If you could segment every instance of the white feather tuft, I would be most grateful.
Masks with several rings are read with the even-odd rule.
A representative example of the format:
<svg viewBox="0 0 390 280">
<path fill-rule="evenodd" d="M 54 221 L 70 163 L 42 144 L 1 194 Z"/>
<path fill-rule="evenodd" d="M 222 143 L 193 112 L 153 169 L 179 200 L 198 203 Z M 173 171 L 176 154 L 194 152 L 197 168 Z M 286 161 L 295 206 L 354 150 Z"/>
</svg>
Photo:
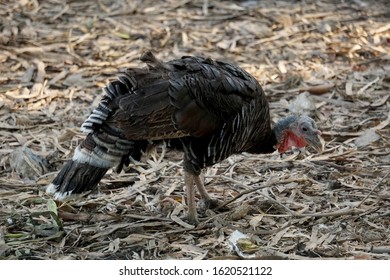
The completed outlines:
<svg viewBox="0 0 390 280">
<path fill-rule="evenodd" d="M 55 200 L 62 201 L 63 201 L 70 198 L 72 192 L 69 192 L 61 193 L 58 189 L 59 186 L 51 183 L 51 184 L 48 185 L 46 189 L 46 193 L 53 195 Z"/>
<path fill-rule="evenodd" d="M 96 167 L 105 168 L 109 169 L 109 168 L 113 167 L 116 163 L 115 161 L 106 159 L 98 155 L 97 155 L 94 150 L 92 153 L 80 148 L 81 147 L 77 147 L 75 150 L 72 160 L 81 163 L 86 163 Z M 115 158 L 116 161 L 119 158 Z"/>
<path fill-rule="evenodd" d="M 74 196 L 72 195 L 71 197 L 72 192 L 67 192 L 63 193 L 59 192 L 56 192 L 54 195 L 55 200 L 60 201 L 64 201 L 69 199 Z"/>
<path fill-rule="evenodd" d="M 55 185 L 51 183 L 51 184 L 48 185 L 46 189 L 46 193 L 51 194 L 54 198 L 55 200 L 63 202 L 71 199 L 76 199 L 88 195 L 91 191 L 84 192 L 81 194 L 77 194 L 71 192 L 73 191 L 63 192 L 58 191 L 58 185 Z"/>
<path fill-rule="evenodd" d="M 58 185 L 55 185 L 51 183 L 47 186 L 46 191 L 46 193 L 51 194 L 53 194 L 57 192 L 58 190 Z"/>
</svg>

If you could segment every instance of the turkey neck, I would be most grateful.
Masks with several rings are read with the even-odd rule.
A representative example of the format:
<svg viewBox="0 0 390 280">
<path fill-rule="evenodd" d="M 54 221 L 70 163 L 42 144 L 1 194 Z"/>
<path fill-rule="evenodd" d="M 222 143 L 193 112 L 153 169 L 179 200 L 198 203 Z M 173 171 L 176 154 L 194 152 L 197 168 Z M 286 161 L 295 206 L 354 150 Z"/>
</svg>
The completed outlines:
<svg viewBox="0 0 390 280">
<path fill-rule="evenodd" d="M 247 152 L 255 154 L 263 154 L 275 152 L 277 143 L 277 138 L 274 129 L 273 129 L 269 131 L 268 135 L 263 138 L 263 140 L 256 143 L 250 148 L 245 152 Z"/>
</svg>

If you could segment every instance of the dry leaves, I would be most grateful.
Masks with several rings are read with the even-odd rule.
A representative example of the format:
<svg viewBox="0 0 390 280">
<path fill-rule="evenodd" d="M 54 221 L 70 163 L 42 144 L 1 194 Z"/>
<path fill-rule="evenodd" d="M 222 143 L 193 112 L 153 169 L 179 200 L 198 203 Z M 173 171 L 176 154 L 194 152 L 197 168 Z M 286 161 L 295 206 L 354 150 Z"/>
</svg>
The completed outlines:
<svg viewBox="0 0 390 280">
<path fill-rule="evenodd" d="M 0 259 L 232 259 L 246 257 L 261 259 L 273 258 L 296 259 L 320 258 L 363 259 L 389 259 L 390 213 L 389 177 L 390 157 L 389 108 L 390 74 L 390 27 L 387 1 L 376 1 L 376 5 L 365 5 L 367 1 L 262 1 L 110 1 L 19 1 L 0 3 L 0 143 Z M 44 189 L 83 137 L 78 128 L 100 98 L 101 87 L 127 67 L 139 66 L 138 56 L 146 49 L 154 49 L 160 58 L 167 59 L 189 54 L 208 56 L 238 64 L 254 75 L 263 86 L 270 101 L 272 119 L 276 121 L 290 111 L 311 113 L 316 119 L 325 139 L 323 154 L 306 152 L 305 156 L 295 152 L 284 155 L 234 155 L 206 172 L 205 181 L 212 197 L 224 201 L 222 209 L 204 211 L 201 225 L 194 228 L 185 222 L 186 207 L 182 177 L 182 154 L 159 147 L 126 173 L 117 174 L 110 172 L 101 183 L 98 191 L 76 200 L 57 205 L 44 193 Z M 230 250 L 229 239 L 237 228 L 246 238 L 242 248 L 251 247 L 245 257 L 241 250 Z"/>
</svg>

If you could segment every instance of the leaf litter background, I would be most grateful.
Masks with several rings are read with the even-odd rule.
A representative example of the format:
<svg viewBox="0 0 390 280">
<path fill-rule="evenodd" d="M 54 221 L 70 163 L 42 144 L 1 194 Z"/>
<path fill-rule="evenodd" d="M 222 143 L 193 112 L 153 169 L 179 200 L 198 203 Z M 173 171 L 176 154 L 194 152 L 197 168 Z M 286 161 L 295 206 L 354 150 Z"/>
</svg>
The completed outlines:
<svg viewBox="0 0 390 280">
<path fill-rule="evenodd" d="M 390 59 L 390 9 L 386 1 L 357 0 L 353 1 L 193 1 L 185 0 L 149 1 L 134 0 L 66 1 L 52 0 L 38 1 L 21 0 L 0 2 L 0 251 L 0 259 L 227 259 L 246 258 L 269 259 L 275 258 L 296 259 L 320 258 L 361 259 L 389 259 L 390 249 L 390 135 L 389 131 Z M 263 86 L 270 101 L 273 122 L 291 112 L 311 114 L 323 132 L 324 150 L 320 155 L 307 150 L 304 156 L 295 150 L 285 155 L 235 155 L 207 170 L 205 180 L 212 196 L 226 202 L 227 210 L 201 213 L 203 222 L 194 229 L 184 223 L 185 206 L 180 153 L 159 146 L 151 150 L 142 161 L 121 174 L 110 171 L 95 192 L 84 198 L 58 204 L 45 194 L 45 186 L 49 183 L 83 137 L 78 128 L 100 99 L 102 87 L 127 67 L 142 66 L 138 60 L 140 53 L 152 48 L 161 59 L 172 59 L 186 54 L 207 56 L 238 64 L 255 76 Z M 233 246 L 229 240 L 235 230 L 247 236 L 243 246 Z"/>
</svg>

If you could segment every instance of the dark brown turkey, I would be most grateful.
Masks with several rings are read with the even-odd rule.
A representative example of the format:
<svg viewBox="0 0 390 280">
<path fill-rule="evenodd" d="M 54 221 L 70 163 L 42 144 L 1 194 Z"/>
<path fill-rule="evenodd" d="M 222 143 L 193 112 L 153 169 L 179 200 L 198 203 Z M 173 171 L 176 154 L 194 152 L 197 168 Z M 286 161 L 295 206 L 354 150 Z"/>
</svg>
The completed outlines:
<svg viewBox="0 0 390 280">
<path fill-rule="evenodd" d="M 187 56 L 164 63 L 160 61 L 150 52 L 145 52 L 140 59 L 147 64 L 147 68 L 137 68 L 129 69 L 115 81 L 108 84 L 101 102 L 84 123 L 81 128 L 87 135 L 85 140 L 76 148 L 73 158 L 67 162 L 51 184 L 47 187 L 47 192 L 55 194 L 55 199 L 62 200 L 71 194 L 81 193 L 94 189 L 110 167 L 119 166 L 119 170 L 130 162 L 130 157 L 138 159 L 147 140 L 156 140 L 179 139 L 184 153 L 184 178 L 188 203 L 188 219 L 190 223 L 197 224 L 197 216 L 194 184 L 207 204 L 213 204 L 199 176 L 203 168 L 210 166 L 236 153 L 246 152 L 253 153 L 271 153 L 277 149 L 282 153 L 294 146 L 300 148 L 310 145 L 317 149 L 321 149 L 320 132 L 312 119 L 306 116 L 289 116 L 278 122 L 272 130 L 271 126 L 268 103 L 261 87 L 254 77 L 242 69 L 231 64 L 204 58 Z"/>
</svg>

